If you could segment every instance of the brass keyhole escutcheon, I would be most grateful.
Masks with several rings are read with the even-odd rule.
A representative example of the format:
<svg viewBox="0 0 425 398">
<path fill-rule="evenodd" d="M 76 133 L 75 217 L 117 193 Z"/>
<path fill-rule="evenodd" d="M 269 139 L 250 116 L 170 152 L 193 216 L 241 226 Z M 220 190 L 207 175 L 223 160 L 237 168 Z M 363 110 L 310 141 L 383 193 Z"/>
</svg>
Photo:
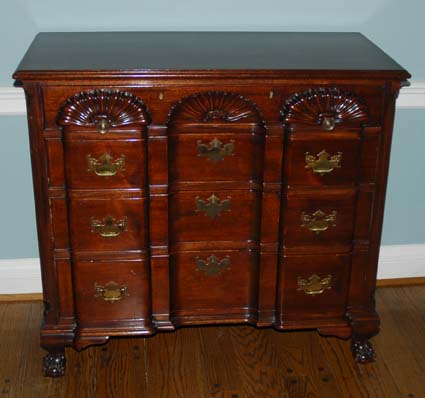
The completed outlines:
<svg viewBox="0 0 425 398">
<path fill-rule="evenodd" d="M 96 127 L 97 129 L 100 134 L 104 134 L 108 133 L 110 125 L 109 121 L 105 118 L 100 118 L 96 123 Z"/>
<path fill-rule="evenodd" d="M 336 123 L 335 117 L 331 116 L 324 116 L 321 124 L 322 128 L 327 131 L 331 131 L 335 129 Z"/>
</svg>

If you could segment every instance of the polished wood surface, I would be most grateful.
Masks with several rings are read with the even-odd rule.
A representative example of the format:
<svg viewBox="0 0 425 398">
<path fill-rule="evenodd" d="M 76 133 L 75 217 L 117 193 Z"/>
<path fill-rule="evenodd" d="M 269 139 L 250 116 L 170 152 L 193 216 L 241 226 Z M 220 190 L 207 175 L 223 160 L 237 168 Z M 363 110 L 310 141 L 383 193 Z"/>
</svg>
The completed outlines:
<svg viewBox="0 0 425 398">
<path fill-rule="evenodd" d="M 320 33 L 316 32 L 302 33 L 228 32 L 107 32 L 77 33 L 39 33 L 18 68 L 19 72 L 15 77 L 20 78 L 28 71 L 57 73 L 61 71 L 74 70 L 84 74 L 91 70 L 121 70 L 123 75 L 128 71 L 132 74 L 138 71 L 155 70 L 237 69 L 292 70 L 356 70 L 382 73 L 386 71 L 399 76 L 405 75 L 404 69 L 362 35 L 358 33 Z"/>
<path fill-rule="evenodd" d="M 377 307 L 382 319 L 382 331 L 373 341 L 380 360 L 372 364 L 359 365 L 351 361 L 349 343 L 335 338 L 321 338 L 314 332 L 282 333 L 245 327 L 184 328 L 174 333 L 163 333 L 148 339 L 114 339 L 104 346 L 92 347 L 79 353 L 67 349 L 68 371 L 64 378 L 55 379 L 41 377 L 39 367 L 42 351 L 39 347 L 38 327 L 43 311 L 41 303 L 0 303 L 0 354 L 3 359 L 0 363 L 0 390 L 3 396 L 10 398 L 80 397 L 84 398 L 113 396 L 123 398 L 139 396 L 197 398 L 256 398 L 260 397 L 283 398 L 347 398 L 351 397 L 422 398 L 425 387 L 425 370 L 423 364 L 425 345 L 423 318 L 425 295 L 425 286 L 377 288 Z"/>
<path fill-rule="evenodd" d="M 65 367 L 64 347 L 70 345 L 80 350 L 92 344 L 102 344 L 112 336 L 149 335 L 184 325 L 242 323 L 281 330 L 314 328 L 322 334 L 352 339 L 354 358 L 361 363 L 376 359 L 369 339 L 379 332 L 379 318 L 375 310 L 374 293 L 396 96 L 408 73 L 359 34 L 199 34 L 148 34 L 128 33 L 63 34 L 39 34 L 15 75 L 26 90 L 46 316 L 41 331 L 41 345 L 49 352 L 44 361 L 44 372 L 51 377 L 63 375 Z M 206 70 L 196 62 L 203 53 L 220 48 Z M 101 44 L 107 37 L 117 49 L 113 63 Z M 57 59 L 63 48 L 73 52 L 73 61 L 66 58 L 66 70 Z M 131 64 L 142 55 L 149 62 L 134 69 Z M 233 57 L 227 57 L 228 45 L 238 39 Z M 175 49 L 156 58 L 160 50 L 175 43 Z M 186 57 L 184 70 L 177 66 L 186 51 L 194 52 Z M 45 70 L 42 66 L 52 55 L 56 60 Z M 238 62 L 246 62 L 244 72 L 238 74 Z M 202 52 L 194 53 L 202 38 L 204 42 Z M 257 38 L 249 43 L 255 51 L 247 52 L 247 39 Z M 135 54 L 138 45 L 151 50 Z M 363 59 L 354 56 L 362 49 Z"/>
</svg>

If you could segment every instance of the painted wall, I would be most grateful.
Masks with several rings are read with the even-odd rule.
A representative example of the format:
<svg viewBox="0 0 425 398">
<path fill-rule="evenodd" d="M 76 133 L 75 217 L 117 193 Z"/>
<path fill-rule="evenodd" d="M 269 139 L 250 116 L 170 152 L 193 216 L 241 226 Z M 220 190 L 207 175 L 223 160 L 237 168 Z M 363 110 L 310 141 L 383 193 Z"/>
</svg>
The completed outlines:
<svg viewBox="0 0 425 398">
<path fill-rule="evenodd" d="M 293 31 L 358 31 L 362 32 L 409 70 L 415 80 L 425 80 L 425 53 L 422 49 L 425 36 L 425 25 L 422 21 L 425 10 L 425 2 L 421 0 L 360 0 L 352 1 L 330 0 L 300 0 L 296 2 L 285 0 L 264 0 L 260 3 L 252 0 L 215 0 L 213 4 L 197 0 L 166 1 L 124 0 L 117 2 L 102 0 L 75 0 L 71 2 L 15 0 L 10 2 L 3 0 L 0 7 L 0 86 L 9 86 L 13 83 L 10 76 L 36 33 L 40 31 L 139 30 L 190 30 Z M 383 244 L 425 243 L 425 189 L 422 158 L 425 147 L 425 110 L 399 110 L 397 113 L 383 239 Z M 37 248 L 26 120 L 24 116 L 1 116 L 0 121 L 0 185 L 1 189 L 0 210 L 0 259 L 11 258 L 38 257 Z"/>
<path fill-rule="evenodd" d="M 415 79 L 425 80 L 425 52 L 421 50 L 425 36 L 425 25 L 422 20 L 425 13 L 425 2 L 421 0 L 358 0 L 354 1 L 330 0 L 264 0 L 260 2 L 252 0 L 216 0 L 212 3 L 200 0 L 158 0 L 154 1 L 140 0 L 122 0 L 118 2 L 103 0 L 76 0 L 65 2 L 54 0 L 32 1 L 26 0 L 2 1 L 0 6 L 0 84 L 11 84 L 10 77 L 21 57 L 36 33 L 41 31 L 138 30 L 203 30 L 282 31 L 289 30 L 300 31 L 359 31 L 365 34 L 388 53 L 399 61 L 413 74 Z"/>
</svg>

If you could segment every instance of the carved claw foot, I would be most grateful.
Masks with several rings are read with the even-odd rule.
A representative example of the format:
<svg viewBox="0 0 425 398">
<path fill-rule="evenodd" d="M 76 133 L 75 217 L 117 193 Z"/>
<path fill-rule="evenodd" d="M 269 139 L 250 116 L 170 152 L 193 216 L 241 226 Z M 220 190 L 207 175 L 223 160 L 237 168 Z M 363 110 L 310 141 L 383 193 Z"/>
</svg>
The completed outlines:
<svg viewBox="0 0 425 398">
<path fill-rule="evenodd" d="M 365 363 L 374 362 L 376 359 L 376 355 L 371 344 L 368 340 L 354 340 L 352 341 L 352 345 L 351 347 L 354 359 L 359 363 Z"/>
<path fill-rule="evenodd" d="M 65 356 L 63 352 L 56 352 L 54 353 L 48 353 L 43 359 L 43 372 L 44 376 L 49 377 L 57 377 L 64 376 L 65 372 L 65 368 L 66 362 Z"/>
</svg>

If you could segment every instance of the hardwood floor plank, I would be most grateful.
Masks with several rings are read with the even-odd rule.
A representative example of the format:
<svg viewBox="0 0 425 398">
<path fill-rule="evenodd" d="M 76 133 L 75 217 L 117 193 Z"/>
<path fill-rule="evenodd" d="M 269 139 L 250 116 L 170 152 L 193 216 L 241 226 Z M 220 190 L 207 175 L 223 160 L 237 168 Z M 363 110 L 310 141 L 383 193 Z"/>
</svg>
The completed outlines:
<svg viewBox="0 0 425 398">
<path fill-rule="evenodd" d="M 401 397 L 401 394 L 393 380 L 385 364 L 382 360 L 375 363 L 362 365 L 355 362 L 352 357 L 350 346 L 350 341 L 345 341 L 337 339 L 324 339 L 320 341 L 321 346 L 324 351 L 329 364 L 332 368 L 335 375 L 337 375 L 337 381 L 340 386 L 341 398 L 383 398 L 381 397 L 390 398 Z"/>
<path fill-rule="evenodd" d="M 177 330 L 175 333 L 160 333 L 146 340 L 147 395 L 150 398 L 159 398 L 170 397 L 177 398 L 202 397 L 205 390 L 203 377 L 201 357 L 201 348 L 196 327 Z"/>
<path fill-rule="evenodd" d="M 40 377 L 42 357 L 45 355 L 45 351 L 39 347 L 39 331 L 43 309 L 42 303 L 38 302 L 32 303 L 27 303 L 28 310 L 28 321 L 26 327 L 25 344 L 23 344 L 23 351 L 20 360 L 18 379 L 27 381 L 24 383 L 20 383 L 15 393 L 16 398 L 17 397 L 45 398 L 50 385 L 54 380 L 44 377 Z"/>
<path fill-rule="evenodd" d="M 242 398 L 255 398 L 259 397 L 266 398 L 288 398 L 284 382 L 284 375 L 280 366 L 277 367 L 270 354 L 273 352 L 270 340 L 266 335 L 265 330 L 260 330 L 247 326 L 233 327 L 229 329 L 232 342 L 234 349 L 236 365 L 238 365 L 241 382 Z"/>
<path fill-rule="evenodd" d="M 422 333 L 419 329 L 423 328 L 423 322 L 418 319 L 409 324 L 408 315 L 406 315 L 410 310 L 404 299 L 398 294 L 399 299 L 394 300 L 393 295 L 397 295 L 397 290 L 402 288 L 393 288 L 391 292 L 387 288 L 378 291 L 377 298 L 377 302 L 382 323 L 384 326 L 382 332 L 375 338 L 377 355 L 385 362 L 394 381 L 403 396 L 407 396 L 410 394 L 416 397 L 424 396 L 425 386 L 425 375 L 421 368 L 421 363 L 424 357 L 417 357 L 417 353 L 423 350 L 424 340 L 416 337 Z M 412 345 L 412 341 L 417 343 Z"/>
<path fill-rule="evenodd" d="M 146 396 L 146 376 L 144 347 L 142 339 L 113 339 L 106 345 L 96 348 L 96 394 L 100 397 L 114 397 L 131 398 L 135 396 Z"/>
<path fill-rule="evenodd" d="M 334 376 L 331 371 L 325 360 L 324 355 L 319 343 L 320 337 L 316 332 L 310 331 L 296 332 L 286 332 L 278 334 L 272 334 L 271 336 L 276 343 L 273 350 L 279 355 L 280 362 L 284 361 L 289 352 L 296 353 L 291 355 L 292 359 L 291 363 L 286 370 L 286 376 L 291 384 L 295 384 L 296 377 L 300 378 L 300 382 L 305 382 L 306 396 L 311 397 L 318 398 L 334 396 L 340 396 L 340 392 Z"/>
<path fill-rule="evenodd" d="M 21 380 L 19 376 L 21 367 L 28 358 L 24 356 L 26 346 L 27 328 L 30 316 L 30 312 L 26 303 L 10 303 L 5 305 L 6 308 L 2 314 L 2 320 L 0 328 L 1 339 L 0 366 L 0 392 L 2 398 L 9 398 L 17 397 L 17 391 L 21 390 Z"/>
<path fill-rule="evenodd" d="M 65 398 L 77 397 L 92 398 L 97 398 L 97 386 L 96 371 L 97 347 L 91 347 L 79 352 L 76 351 L 71 348 L 67 348 L 66 351 L 67 364 L 66 375 L 59 383 L 63 383 L 64 385 L 61 391 L 62 395 L 57 398 Z"/>
<path fill-rule="evenodd" d="M 234 358 L 236 357 L 230 334 L 230 327 L 210 327 L 202 329 L 197 329 L 201 347 L 201 356 L 203 375 L 205 382 L 205 397 L 219 398 L 230 397 L 232 396 L 242 398 L 242 393 L 239 389 L 242 383 L 239 373 L 239 369 Z"/>
</svg>

